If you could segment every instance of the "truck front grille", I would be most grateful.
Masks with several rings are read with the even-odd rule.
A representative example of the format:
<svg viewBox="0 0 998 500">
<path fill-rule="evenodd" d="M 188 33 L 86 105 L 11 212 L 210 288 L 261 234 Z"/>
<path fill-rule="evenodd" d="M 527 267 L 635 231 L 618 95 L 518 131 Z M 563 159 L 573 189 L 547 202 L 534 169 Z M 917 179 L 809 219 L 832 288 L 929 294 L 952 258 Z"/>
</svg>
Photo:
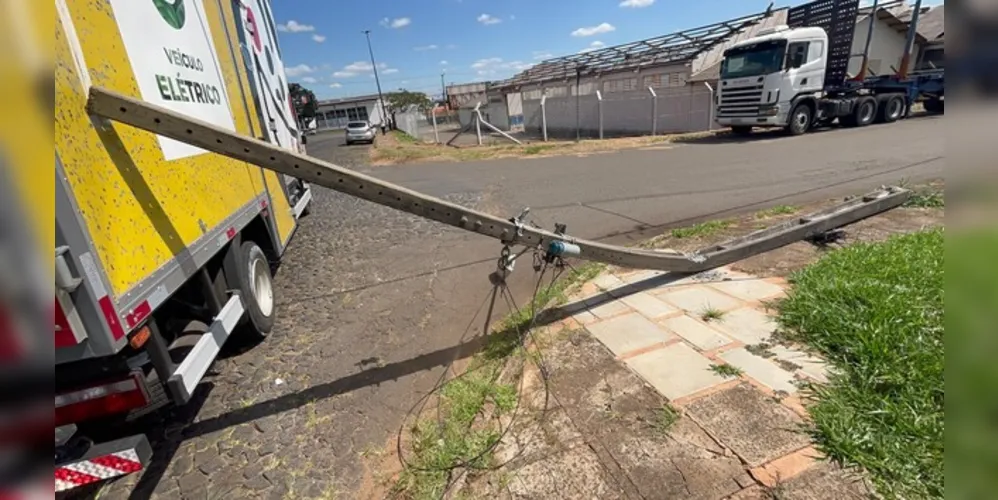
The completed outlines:
<svg viewBox="0 0 998 500">
<path fill-rule="evenodd" d="M 760 104 L 763 94 L 763 85 L 756 85 L 754 86 L 732 88 L 723 88 L 721 92 L 719 104 L 717 108 L 717 118 L 738 117 L 749 117 L 758 116 Z"/>
</svg>

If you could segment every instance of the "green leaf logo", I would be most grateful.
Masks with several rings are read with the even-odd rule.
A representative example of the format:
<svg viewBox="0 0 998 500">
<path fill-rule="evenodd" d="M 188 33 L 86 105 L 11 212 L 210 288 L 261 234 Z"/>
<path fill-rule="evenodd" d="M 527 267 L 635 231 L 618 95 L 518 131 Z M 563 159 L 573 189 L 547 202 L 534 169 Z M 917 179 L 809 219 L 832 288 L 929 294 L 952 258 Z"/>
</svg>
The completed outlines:
<svg viewBox="0 0 998 500">
<path fill-rule="evenodd" d="M 184 3 L 185 0 L 156 0 L 152 0 L 164 21 L 175 29 L 179 30 L 183 28 L 186 19 Z"/>
</svg>

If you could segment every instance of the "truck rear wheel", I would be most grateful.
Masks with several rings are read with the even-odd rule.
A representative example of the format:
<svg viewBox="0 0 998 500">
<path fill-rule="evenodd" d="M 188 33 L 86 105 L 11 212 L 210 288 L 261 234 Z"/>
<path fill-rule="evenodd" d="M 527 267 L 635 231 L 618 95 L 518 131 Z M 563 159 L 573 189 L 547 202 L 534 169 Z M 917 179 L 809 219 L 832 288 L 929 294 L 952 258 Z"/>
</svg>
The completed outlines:
<svg viewBox="0 0 998 500">
<path fill-rule="evenodd" d="M 270 333 L 275 321 L 275 307 L 273 281 L 269 262 L 263 250 L 251 240 L 245 240 L 229 254 L 225 267 L 226 281 L 239 292 L 245 311 L 243 326 L 248 336 L 255 340 L 262 340 Z"/>
<path fill-rule="evenodd" d="M 852 119 L 848 122 L 850 126 L 860 127 L 868 125 L 873 122 L 877 114 L 877 101 L 872 97 L 867 96 L 859 99 L 853 111 Z"/>
<path fill-rule="evenodd" d="M 894 94 L 881 99 L 878 109 L 876 121 L 880 123 L 891 123 L 896 121 L 903 117 L 906 109 L 906 105 L 904 97 L 898 94 Z"/>
<path fill-rule="evenodd" d="M 805 103 L 800 103 L 795 106 L 791 112 L 786 130 L 789 134 L 794 136 L 801 135 L 807 132 L 811 126 L 812 116 L 812 112 L 810 106 Z"/>
</svg>

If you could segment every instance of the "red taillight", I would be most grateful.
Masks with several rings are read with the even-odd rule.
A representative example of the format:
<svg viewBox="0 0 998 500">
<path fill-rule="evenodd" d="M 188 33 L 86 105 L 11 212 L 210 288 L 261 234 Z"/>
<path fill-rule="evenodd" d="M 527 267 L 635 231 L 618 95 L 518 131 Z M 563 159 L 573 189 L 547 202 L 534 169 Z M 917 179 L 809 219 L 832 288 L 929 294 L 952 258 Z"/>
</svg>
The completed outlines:
<svg viewBox="0 0 998 500">
<path fill-rule="evenodd" d="M 147 395 L 143 388 L 143 383 L 140 374 L 136 373 L 128 378 L 76 390 L 71 392 L 60 394 L 55 397 L 55 421 L 57 427 L 66 424 L 124 412 L 145 406 L 149 400 Z"/>
</svg>

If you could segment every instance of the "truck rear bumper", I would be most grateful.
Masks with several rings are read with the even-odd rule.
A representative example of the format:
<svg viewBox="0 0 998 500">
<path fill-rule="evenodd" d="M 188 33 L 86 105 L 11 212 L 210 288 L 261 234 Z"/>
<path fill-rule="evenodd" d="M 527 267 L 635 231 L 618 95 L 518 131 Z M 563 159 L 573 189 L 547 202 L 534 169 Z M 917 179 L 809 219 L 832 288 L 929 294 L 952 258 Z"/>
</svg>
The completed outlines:
<svg viewBox="0 0 998 500">
<path fill-rule="evenodd" d="M 149 463 L 152 453 L 148 439 L 143 435 L 136 435 L 90 446 L 85 453 L 68 459 L 56 464 L 54 473 L 55 491 L 59 492 L 133 473 L 141 470 Z"/>
</svg>

